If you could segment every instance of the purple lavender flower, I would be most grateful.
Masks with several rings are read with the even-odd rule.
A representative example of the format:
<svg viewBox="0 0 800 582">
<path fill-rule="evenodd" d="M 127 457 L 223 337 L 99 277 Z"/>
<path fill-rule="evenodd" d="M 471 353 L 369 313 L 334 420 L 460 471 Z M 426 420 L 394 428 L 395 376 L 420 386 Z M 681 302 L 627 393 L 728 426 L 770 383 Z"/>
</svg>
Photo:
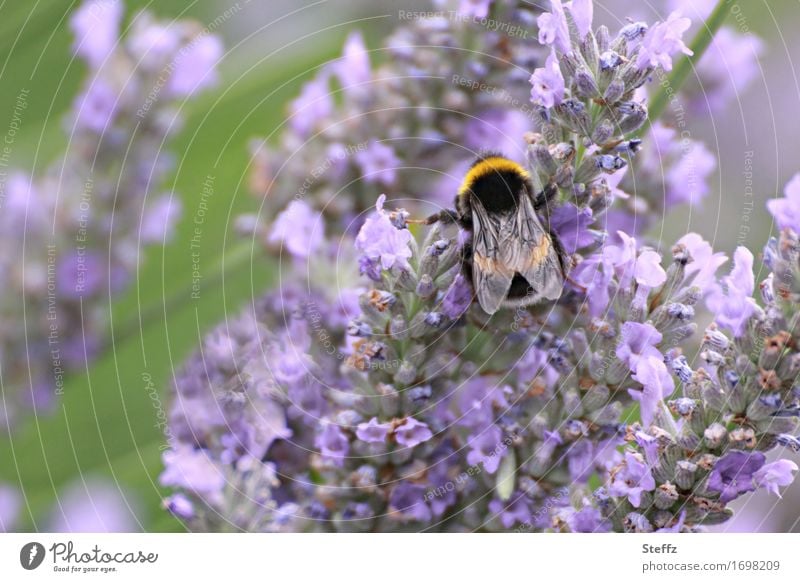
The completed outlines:
<svg viewBox="0 0 800 582">
<path fill-rule="evenodd" d="M 794 480 L 794 474 L 798 469 L 798 465 L 793 461 L 786 459 L 779 459 L 779 460 L 766 464 L 756 471 L 753 475 L 754 481 L 757 487 L 762 487 L 776 496 L 781 497 L 778 487 L 791 485 Z"/>
<path fill-rule="evenodd" d="M 142 218 L 142 224 L 139 232 L 141 239 L 144 243 L 157 243 L 164 244 L 172 239 L 176 226 L 182 215 L 182 208 L 180 200 L 171 195 L 163 195 L 149 204 Z"/>
<path fill-rule="evenodd" d="M 691 27 L 691 20 L 680 16 L 679 12 L 674 12 L 669 15 L 667 21 L 658 23 L 649 28 L 641 42 L 641 46 L 636 65 L 643 70 L 649 67 L 661 67 L 668 72 L 672 69 L 672 55 L 679 53 L 692 56 L 693 52 L 682 42 L 682 35 Z"/>
<path fill-rule="evenodd" d="M 498 517 L 504 528 L 509 529 L 518 523 L 523 524 L 530 523 L 531 517 L 530 501 L 523 494 L 518 492 L 510 500 L 506 501 L 498 499 L 494 499 L 489 503 L 488 508 L 491 513 Z"/>
<path fill-rule="evenodd" d="M 493 474 L 497 471 L 502 460 L 506 453 L 506 447 L 502 446 L 502 433 L 498 427 L 492 426 L 471 438 L 469 442 L 470 450 L 467 456 L 467 462 L 472 465 L 476 465 L 482 463 L 484 470 L 489 474 Z"/>
<path fill-rule="evenodd" d="M 722 285 L 717 284 L 709 291 L 706 302 L 710 311 L 715 314 L 715 321 L 723 328 L 731 331 L 736 338 L 744 334 L 748 321 L 757 312 L 758 308 L 752 296 L 755 286 L 753 271 L 753 255 L 749 250 L 743 247 L 738 247 L 734 254 L 734 265 L 729 275 L 723 278 Z"/>
<path fill-rule="evenodd" d="M 412 417 L 405 418 L 405 422 L 399 426 L 394 431 L 395 439 L 401 445 L 408 447 L 414 447 L 421 443 L 429 440 L 433 437 L 433 433 L 425 423 L 420 422 Z"/>
<path fill-rule="evenodd" d="M 664 337 L 650 323 L 625 322 L 621 328 L 621 339 L 616 351 L 616 356 L 632 370 L 636 370 L 640 358 L 653 357 L 664 359 L 661 353 L 656 347 Z"/>
<path fill-rule="evenodd" d="M 551 12 L 545 12 L 538 17 L 537 22 L 539 28 L 538 39 L 541 44 L 553 46 L 554 48 L 563 53 L 567 53 L 571 50 L 568 26 L 563 6 L 561 0 L 551 0 Z"/>
<path fill-rule="evenodd" d="M 82 4 L 70 17 L 70 27 L 75 37 L 73 48 L 75 53 L 83 58 L 93 67 L 98 67 L 103 64 L 113 51 L 118 42 L 119 29 L 123 14 L 123 6 L 121 2 L 102 0 L 91 0 Z"/>
<path fill-rule="evenodd" d="M 324 225 L 321 214 L 315 211 L 304 201 L 296 200 L 289 204 L 285 210 L 278 215 L 268 239 L 270 243 L 281 243 L 291 255 L 297 258 L 305 259 L 317 252 L 324 242 Z"/>
<path fill-rule="evenodd" d="M 356 431 L 356 436 L 361 440 L 368 443 L 384 443 L 392 429 L 392 423 L 380 423 L 377 418 L 373 417 L 369 422 L 359 424 Z"/>
<path fill-rule="evenodd" d="M 645 425 L 650 425 L 653 421 L 658 410 L 662 407 L 663 399 L 674 392 L 674 382 L 665 365 L 662 358 L 650 356 L 646 356 L 638 360 L 633 378 L 642 385 L 642 391 L 634 390 L 629 390 L 630 395 L 639 402 L 642 421 Z"/>
<path fill-rule="evenodd" d="M 688 233 L 679 239 L 676 244 L 685 247 L 689 252 L 692 260 L 686 267 L 684 281 L 700 288 L 704 293 L 713 287 L 716 283 L 716 273 L 720 266 L 728 260 L 724 253 L 715 253 L 709 243 L 696 233 Z"/>
<path fill-rule="evenodd" d="M 573 0 L 566 5 L 575 23 L 578 33 L 580 39 L 583 40 L 591 30 L 593 19 L 593 0 Z"/>
<path fill-rule="evenodd" d="M 648 467 L 637 453 L 626 451 L 624 460 L 615 473 L 613 471 L 608 489 L 610 494 L 627 498 L 633 507 L 640 508 L 642 492 L 655 490 L 655 481 Z"/>
<path fill-rule="evenodd" d="M 791 178 L 784 188 L 784 197 L 767 201 L 767 207 L 779 229 L 789 228 L 796 231 L 800 229 L 800 172 Z"/>
<path fill-rule="evenodd" d="M 557 57 L 555 52 L 551 52 L 545 63 L 545 67 L 536 69 L 530 78 L 530 82 L 532 86 L 531 93 L 531 99 L 534 103 L 550 109 L 555 105 L 559 105 L 563 100 L 565 92 L 565 82 L 561 72 Z"/>
<path fill-rule="evenodd" d="M 324 457 L 337 465 L 341 465 L 349 451 L 349 440 L 340 427 L 332 423 L 328 423 L 317 436 L 315 443 Z"/>
<path fill-rule="evenodd" d="M 377 216 L 369 216 L 356 237 L 356 247 L 366 258 L 374 263 L 378 263 L 386 270 L 396 267 L 400 269 L 405 269 L 409 267 L 408 260 L 411 256 L 412 252 L 409 246 L 412 237 L 410 232 L 406 229 L 397 229 L 392 223 L 387 213 L 383 212 L 383 205 L 386 197 L 382 194 L 376 205 Z"/>
<path fill-rule="evenodd" d="M 734 450 L 729 452 L 716 462 L 708 480 L 708 490 L 719 492 L 721 501 L 727 502 L 737 498 L 744 493 L 756 490 L 754 479 L 755 474 L 764 466 L 766 458 L 761 452 L 746 452 Z"/>
</svg>

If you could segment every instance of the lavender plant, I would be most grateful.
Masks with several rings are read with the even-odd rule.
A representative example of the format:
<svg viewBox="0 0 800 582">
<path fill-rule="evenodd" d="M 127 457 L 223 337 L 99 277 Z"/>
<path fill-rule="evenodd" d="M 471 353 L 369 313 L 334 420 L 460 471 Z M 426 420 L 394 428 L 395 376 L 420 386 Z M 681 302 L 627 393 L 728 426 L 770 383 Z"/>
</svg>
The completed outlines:
<svg viewBox="0 0 800 582">
<path fill-rule="evenodd" d="M 264 235 L 292 257 L 282 284 L 234 321 L 213 331 L 175 380 L 170 439 L 161 483 L 176 490 L 164 504 L 191 529 L 203 531 L 692 531 L 730 518 L 729 501 L 761 487 L 775 493 L 790 483 L 798 466 L 786 458 L 768 463 L 764 452 L 780 445 L 798 450 L 795 325 L 797 303 L 799 179 L 788 186 L 786 199 L 769 204 L 783 233 L 765 249 L 765 263 L 772 273 L 761 285 L 762 308 L 754 297 L 753 255 L 738 248 L 730 275 L 716 275 L 727 258 L 694 232 L 681 237 L 667 255 L 645 245 L 631 231 L 613 230 L 608 211 L 619 207 L 619 177 L 643 144 L 637 134 L 647 121 L 647 110 L 636 94 L 648 80 L 671 68 L 673 55 L 690 52 L 680 38 L 690 22 L 676 14 L 654 25 L 631 21 L 613 36 L 605 27 L 592 28 L 592 2 L 552 0 L 551 11 L 538 16 L 539 41 L 551 53 L 530 78 L 535 127 L 524 136 L 526 162 L 535 189 L 556 191 L 542 217 L 563 243 L 573 262 L 569 280 L 559 301 L 487 315 L 474 301 L 472 285 L 462 272 L 462 250 L 470 236 L 453 225 L 437 224 L 417 233 L 404 209 L 389 210 L 383 194 L 355 237 L 325 232 L 330 216 L 305 200 L 294 200 Z M 715 319 L 703 337 L 698 359 L 690 358 L 697 312 L 706 307 Z"/>
<path fill-rule="evenodd" d="M 171 155 L 163 148 L 181 127 L 180 105 L 216 82 L 215 66 L 223 51 L 220 41 L 193 22 L 162 23 L 146 12 L 136 14 L 125 37 L 121 39 L 122 2 L 88 0 L 71 16 L 70 25 L 75 36 L 74 51 L 88 68 L 81 90 L 63 123 L 68 146 L 41 175 L 11 174 L 0 202 L 0 236 L 4 250 L 0 265 L 0 283 L 5 291 L 0 306 L 0 370 L 4 394 L 0 402 L 0 425 L 11 425 L 21 413 L 33 407 L 41 413 L 63 388 L 65 375 L 96 355 L 107 328 L 108 299 L 126 287 L 140 262 L 141 246 L 166 243 L 180 214 L 180 202 L 173 193 L 161 188 L 173 165 Z"/>
</svg>

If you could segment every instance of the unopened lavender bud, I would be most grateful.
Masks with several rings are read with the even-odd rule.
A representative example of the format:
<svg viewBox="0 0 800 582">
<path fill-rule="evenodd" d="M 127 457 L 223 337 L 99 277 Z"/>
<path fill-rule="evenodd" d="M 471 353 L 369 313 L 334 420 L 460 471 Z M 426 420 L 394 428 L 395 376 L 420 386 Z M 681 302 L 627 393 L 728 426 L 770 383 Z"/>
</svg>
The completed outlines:
<svg viewBox="0 0 800 582">
<path fill-rule="evenodd" d="M 780 394 L 773 393 L 760 396 L 753 400 L 747 408 L 746 413 L 747 417 L 755 421 L 763 420 L 771 417 L 776 413 L 781 410 L 783 406 L 783 402 Z"/>
<path fill-rule="evenodd" d="M 617 145 L 614 150 L 622 154 L 633 155 L 637 153 L 641 149 L 642 145 L 642 139 L 632 139 L 630 140 L 624 141 Z"/>
<path fill-rule="evenodd" d="M 399 384 L 406 385 L 413 384 L 416 379 L 418 371 L 415 366 L 406 360 L 403 360 L 399 366 L 395 375 L 395 379 Z"/>
<path fill-rule="evenodd" d="M 633 41 L 643 37 L 648 29 L 648 25 L 644 22 L 639 21 L 637 22 L 633 22 L 624 26 L 619 32 L 619 36 L 624 38 L 627 41 Z"/>
<path fill-rule="evenodd" d="M 788 448 L 794 452 L 800 452 L 800 439 L 790 434 L 779 434 L 776 438 L 776 442 L 780 445 Z"/>
<path fill-rule="evenodd" d="M 444 316 L 440 313 L 436 312 L 430 312 L 425 315 L 424 321 L 427 325 L 432 327 L 437 328 L 441 326 L 444 320 Z"/>
<path fill-rule="evenodd" d="M 614 155 L 603 154 L 595 156 L 594 161 L 596 167 L 608 173 L 612 173 L 625 167 L 628 164 L 620 156 Z"/>
<path fill-rule="evenodd" d="M 587 411 L 592 412 L 601 408 L 607 404 L 610 396 L 610 390 L 605 384 L 594 384 L 585 393 L 582 400 L 582 407 Z"/>
<path fill-rule="evenodd" d="M 686 418 L 690 418 L 697 407 L 695 400 L 688 398 L 678 398 L 669 402 L 669 407 L 672 412 Z"/>
<path fill-rule="evenodd" d="M 625 93 L 625 85 L 623 81 L 618 79 L 615 79 L 609 83 L 604 93 L 603 98 L 606 103 L 613 104 L 619 101 Z"/>
<path fill-rule="evenodd" d="M 759 285 L 761 296 L 765 304 L 769 304 L 775 302 L 775 295 L 773 282 L 774 280 L 774 274 L 770 273 L 766 279 L 762 281 Z"/>
<path fill-rule="evenodd" d="M 392 318 L 389 329 L 389 333 L 393 339 L 401 341 L 408 338 L 409 334 L 409 328 L 408 323 L 404 316 L 399 314 Z"/>
<path fill-rule="evenodd" d="M 416 289 L 416 293 L 421 299 L 426 299 L 432 296 L 436 291 L 436 287 L 430 275 L 429 274 L 425 274 L 420 277 Z"/>
<path fill-rule="evenodd" d="M 372 335 L 372 328 L 365 322 L 358 320 L 354 320 L 349 323 L 346 331 L 348 335 L 356 337 L 368 337 Z"/>
<path fill-rule="evenodd" d="M 678 460 L 675 466 L 675 483 L 681 490 L 691 490 L 694 485 L 697 471 L 697 465 L 687 460 Z"/>
<path fill-rule="evenodd" d="M 717 352 L 711 349 L 706 349 L 700 353 L 700 357 L 708 364 L 712 366 L 719 367 L 724 365 L 726 361 L 725 357 Z"/>
<path fill-rule="evenodd" d="M 608 48 L 610 43 L 610 35 L 607 26 L 602 25 L 597 28 L 595 35 L 599 53 L 602 53 L 609 49 Z"/>
<path fill-rule="evenodd" d="M 422 386 L 416 386 L 409 389 L 406 393 L 408 399 L 411 404 L 417 407 L 424 406 L 430 399 L 432 395 L 432 391 L 431 386 L 427 385 Z"/>
<path fill-rule="evenodd" d="M 591 99 L 599 96 L 599 93 L 597 85 L 593 76 L 589 70 L 581 67 L 576 73 L 575 78 L 575 82 L 578 93 L 581 97 Z"/>
<path fill-rule="evenodd" d="M 743 427 L 739 427 L 729 432 L 729 442 L 733 448 L 742 449 L 754 449 L 757 443 L 757 439 L 754 430 L 751 428 Z"/>
<path fill-rule="evenodd" d="M 680 321 L 690 321 L 694 318 L 695 312 L 693 307 L 691 306 L 679 303 L 671 303 L 667 305 L 666 310 L 669 316 Z"/>
<path fill-rule="evenodd" d="M 609 120 L 604 120 L 598 124 L 591 138 L 593 142 L 599 145 L 605 144 L 607 142 L 614 136 L 614 128 Z"/>
<path fill-rule="evenodd" d="M 681 355 L 671 360 L 670 365 L 672 370 L 683 383 L 688 383 L 692 380 L 693 372 L 687 361 L 686 357 Z"/>
<path fill-rule="evenodd" d="M 724 353 L 728 348 L 730 344 L 728 337 L 717 328 L 716 325 L 713 324 L 706 329 L 703 339 L 704 343 L 720 353 Z"/>
<path fill-rule="evenodd" d="M 618 111 L 624 116 L 619 125 L 619 131 L 624 134 L 632 133 L 642 127 L 647 119 L 647 109 L 641 104 L 633 102 L 626 102 L 623 104 L 618 105 Z"/>
<path fill-rule="evenodd" d="M 704 441 L 706 446 L 710 449 L 714 450 L 720 448 L 727 440 L 727 429 L 722 424 L 715 422 L 708 427 L 704 432 Z"/>
<path fill-rule="evenodd" d="M 654 493 L 654 504 L 659 509 L 665 510 L 672 506 L 679 498 L 679 496 L 676 486 L 669 482 L 665 482 L 657 487 Z"/>
<path fill-rule="evenodd" d="M 558 169 L 558 165 L 551 154 L 550 150 L 546 145 L 539 143 L 528 146 L 528 153 L 531 164 L 541 176 L 547 179 L 555 175 Z"/>
<path fill-rule="evenodd" d="M 637 512 L 630 512 L 623 520 L 623 526 L 625 531 L 629 533 L 650 533 L 654 531 L 653 526 L 646 516 Z"/>
<path fill-rule="evenodd" d="M 608 50 L 600 54 L 598 62 L 602 71 L 607 71 L 615 69 L 621 65 L 623 61 L 621 56 L 616 52 L 612 50 Z"/>
</svg>

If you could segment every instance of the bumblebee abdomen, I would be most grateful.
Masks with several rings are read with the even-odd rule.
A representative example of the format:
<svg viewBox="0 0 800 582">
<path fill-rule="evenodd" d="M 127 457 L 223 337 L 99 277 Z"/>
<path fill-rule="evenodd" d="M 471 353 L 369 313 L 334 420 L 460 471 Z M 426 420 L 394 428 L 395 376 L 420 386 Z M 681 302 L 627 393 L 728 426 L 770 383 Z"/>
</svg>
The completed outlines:
<svg viewBox="0 0 800 582">
<path fill-rule="evenodd" d="M 521 165 L 500 155 L 492 154 L 478 158 L 467 173 L 459 190 L 459 198 L 470 194 L 476 198 L 488 212 L 501 212 L 513 209 L 518 206 L 519 196 L 526 192 L 529 178 L 529 174 Z"/>
</svg>

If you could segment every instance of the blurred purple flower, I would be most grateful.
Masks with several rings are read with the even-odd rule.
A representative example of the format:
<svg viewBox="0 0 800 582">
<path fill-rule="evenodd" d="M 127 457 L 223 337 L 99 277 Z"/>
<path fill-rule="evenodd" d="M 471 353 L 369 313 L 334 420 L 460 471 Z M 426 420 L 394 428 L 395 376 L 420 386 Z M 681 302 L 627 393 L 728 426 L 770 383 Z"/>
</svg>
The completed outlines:
<svg viewBox="0 0 800 582">
<path fill-rule="evenodd" d="M 482 19 L 487 17 L 492 0 L 459 0 L 458 12 L 462 15 L 469 18 Z"/>
<path fill-rule="evenodd" d="M 140 237 L 143 243 L 163 244 L 171 240 L 177 223 L 180 219 L 182 214 L 182 207 L 180 199 L 173 195 L 163 195 L 148 205 L 143 216 L 140 231 Z"/>
<path fill-rule="evenodd" d="M 116 484 L 102 480 L 89 480 L 77 482 L 58 494 L 59 498 L 51 512 L 51 516 L 46 527 L 47 531 L 69 533 L 123 533 L 140 531 L 142 527 L 135 513 L 135 503 Z"/>
<path fill-rule="evenodd" d="M 691 20 L 680 16 L 679 12 L 672 12 L 666 21 L 650 26 L 641 42 L 640 52 L 637 61 L 637 66 L 643 70 L 649 67 L 656 67 L 660 66 L 666 71 L 670 71 L 672 67 L 672 55 L 679 53 L 692 56 L 693 52 L 682 42 L 682 37 L 691 25 Z"/>
<path fill-rule="evenodd" d="M 215 36 L 203 35 L 192 40 L 175 58 L 174 67 L 167 85 L 167 91 L 171 96 L 180 97 L 186 97 L 214 86 L 218 83 L 218 75 L 216 67 L 224 52 L 221 40 Z"/>
<path fill-rule="evenodd" d="M 587 34 L 591 31 L 593 20 L 593 0 L 573 0 L 566 4 L 575 23 L 578 33 L 580 39 L 583 40 Z"/>
<path fill-rule="evenodd" d="M 179 487 L 197 495 L 212 504 L 219 501 L 221 492 L 225 485 L 226 480 L 221 467 L 214 462 L 204 450 L 185 445 L 181 445 L 163 453 L 162 457 L 165 468 L 158 481 L 164 486 Z"/>
<path fill-rule="evenodd" d="M 423 442 L 430 440 L 434 435 L 426 424 L 421 422 L 412 417 L 408 417 L 403 424 L 394 429 L 395 440 L 400 444 L 407 447 L 412 448 Z"/>
<path fill-rule="evenodd" d="M 374 141 L 369 144 L 365 150 L 360 150 L 355 153 L 354 157 L 361 169 L 363 180 L 370 183 L 378 183 L 389 186 L 395 183 L 396 177 L 396 169 L 404 164 L 397 156 L 391 147 L 378 141 Z"/>
<path fill-rule="evenodd" d="M 304 259 L 313 255 L 320 249 L 324 242 L 324 224 L 321 214 L 315 211 L 305 202 L 301 200 L 293 200 L 277 217 L 268 238 L 269 242 L 274 244 L 278 243 L 284 246 L 293 257 Z"/>
<path fill-rule="evenodd" d="M 428 521 L 431 517 L 431 511 L 425 501 L 425 489 L 421 486 L 412 484 L 406 481 L 402 481 L 394 487 L 390 495 L 389 502 L 390 509 L 399 512 L 403 518 L 415 521 Z"/>
<path fill-rule="evenodd" d="M 502 445 L 502 431 L 496 426 L 492 426 L 476 435 L 470 437 L 468 444 L 470 448 L 466 461 L 471 465 L 477 465 L 481 462 L 485 471 L 489 474 L 493 474 L 498 470 L 500 463 L 505 456 L 508 448 Z"/>
<path fill-rule="evenodd" d="M 572 254 L 596 241 L 596 236 L 588 229 L 594 222 L 592 209 L 587 206 L 579 208 L 569 202 L 556 207 L 552 212 L 550 219 L 550 226 L 557 234 L 566 252 Z"/>
<path fill-rule="evenodd" d="M 315 442 L 323 456 L 337 465 L 341 465 L 344 461 L 345 457 L 349 451 L 349 440 L 340 427 L 328 422 L 317 436 Z"/>
<path fill-rule="evenodd" d="M 0 533 L 9 533 L 15 530 L 22 503 L 20 492 L 12 486 L 0 483 Z"/>
<path fill-rule="evenodd" d="M 107 59 L 117 45 L 120 25 L 123 14 L 123 3 L 118 0 L 91 0 L 85 2 L 73 12 L 70 18 L 70 27 L 75 37 L 73 47 L 74 52 L 86 60 L 92 67 L 97 68 Z"/>
<path fill-rule="evenodd" d="M 344 90 L 349 95 L 357 94 L 365 90 L 361 85 L 369 82 L 372 75 L 369 56 L 362 35 L 357 31 L 350 34 L 345 43 L 342 57 L 332 65 L 332 70 Z"/>
<path fill-rule="evenodd" d="M 744 334 L 748 321 L 759 310 L 752 296 L 755 288 L 755 282 L 753 272 L 753 254 L 744 247 L 738 247 L 734 254 L 734 265 L 729 275 L 723 278 L 721 285 L 717 284 L 709 291 L 706 302 L 709 309 L 715 316 L 715 321 L 722 327 L 732 332 L 735 337 L 739 337 Z"/>
<path fill-rule="evenodd" d="M 781 497 L 778 487 L 791 485 L 794 480 L 794 472 L 798 470 L 798 465 L 793 461 L 786 459 L 779 459 L 779 460 L 766 464 L 755 472 L 753 476 L 756 485 L 765 489 L 776 496 Z"/>
<path fill-rule="evenodd" d="M 329 77 L 327 71 L 321 71 L 316 77 L 304 85 L 299 96 L 290 105 L 291 114 L 288 119 L 291 128 L 304 138 L 309 137 L 313 131 L 319 129 L 319 123 L 329 117 L 333 110 L 333 103 L 329 88 Z"/>
<path fill-rule="evenodd" d="M 377 418 L 373 417 L 369 422 L 359 424 L 356 431 L 357 438 L 368 443 L 380 443 L 385 442 L 387 437 L 391 431 L 392 427 L 392 423 L 380 423 Z"/>
<path fill-rule="evenodd" d="M 800 173 L 793 176 L 784 188 L 784 197 L 770 200 L 767 203 L 767 207 L 779 229 L 790 228 L 800 233 Z"/>
</svg>

